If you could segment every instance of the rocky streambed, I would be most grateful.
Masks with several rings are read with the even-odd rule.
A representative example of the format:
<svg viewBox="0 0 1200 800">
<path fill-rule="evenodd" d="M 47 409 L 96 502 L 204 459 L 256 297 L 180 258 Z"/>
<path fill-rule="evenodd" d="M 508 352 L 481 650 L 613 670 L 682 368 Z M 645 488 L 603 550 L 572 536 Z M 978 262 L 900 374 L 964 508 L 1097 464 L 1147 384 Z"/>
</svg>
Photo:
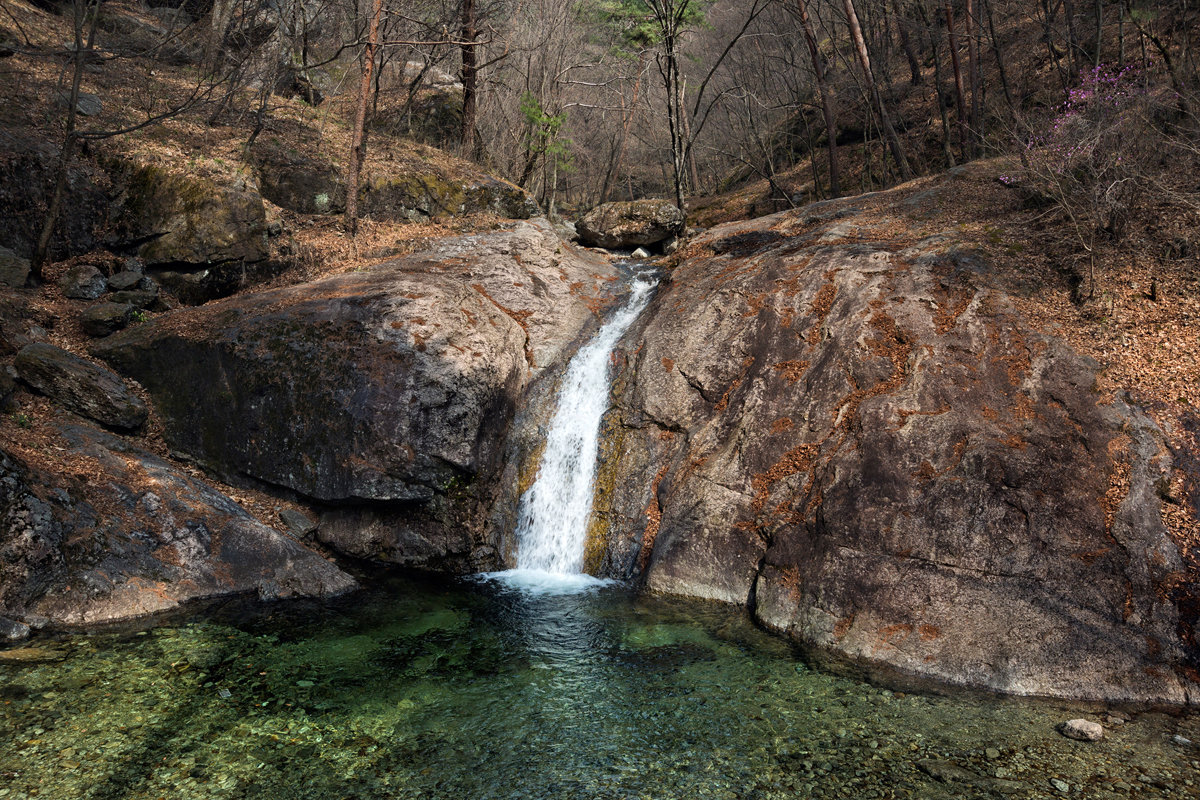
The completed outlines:
<svg viewBox="0 0 1200 800">
<path fill-rule="evenodd" d="M 1171 471 L 1170 455 L 1154 422 L 1125 399 L 1095 392 L 1096 365 L 1028 326 L 989 277 L 987 263 L 948 232 L 912 237 L 901 190 L 889 212 L 867 216 L 853 198 L 711 230 L 677 254 L 655 299 L 615 354 L 614 405 L 605 419 L 588 556 L 590 570 L 648 590 L 746 606 L 759 623 L 783 633 L 819 662 L 858 669 L 896 684 L 915 681 L 1108 702 L 1188 704 L 1196 701 L 1195 588 L 1160 518 L 1160 480 Z M 3 615 L 21 626 L 140 615 L 198 598 L 253 591 L 264 597 L 338 594 L 353 585 L 330 554 L 457 575 L 512 565 L 514 502 L 536 473 L 549 400 L 566 361 L 623 291 L 620 270 L 610 260 L 561 242 L 547 222 L 534 220 L 436 243 L 426 252 L 297 286 L 245 294 L 168 314 L 100 341 L 91 355 L 141 387 L 170 451 L 223 480 L 296 500 L 313 511 L 313 523 L 254 533 L 271 544 L 250 574 L 238 570 L 236 503 L 190 488 L 110 435 L 63 416 L 53 445 L 76 455 L 55 475 L 37 475 L 12 456 L 2 462 Z M 169 521 L 149 513 L 165 484 L 181 504 Z"/>
</svg>

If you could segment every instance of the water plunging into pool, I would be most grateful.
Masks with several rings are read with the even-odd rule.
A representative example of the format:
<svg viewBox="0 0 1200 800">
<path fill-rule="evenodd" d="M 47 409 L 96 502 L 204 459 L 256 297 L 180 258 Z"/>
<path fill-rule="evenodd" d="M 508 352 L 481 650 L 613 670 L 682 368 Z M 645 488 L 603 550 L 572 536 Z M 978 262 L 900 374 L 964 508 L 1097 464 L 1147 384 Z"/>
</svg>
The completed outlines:
<svg viewBox="0 0 1200 800">
<path fill-rule="evenodd" d="M 549 425 L 543 457 L 533 485 L 520 497 L 516 532 L 518 551 L 516 570 L 488 574 L 488 578 L 531 591 L 557 593 L 583 591 L 606 582 L 582 573 L 586 534 L 591 513 L 601 419 L 609 404 L 611 354 L 617 342 L 647 305 L 658 279 L 642 273 L 633 279 L 627 301 L 573 357 L 563 377 L 555 412 Z"/>
</svg>

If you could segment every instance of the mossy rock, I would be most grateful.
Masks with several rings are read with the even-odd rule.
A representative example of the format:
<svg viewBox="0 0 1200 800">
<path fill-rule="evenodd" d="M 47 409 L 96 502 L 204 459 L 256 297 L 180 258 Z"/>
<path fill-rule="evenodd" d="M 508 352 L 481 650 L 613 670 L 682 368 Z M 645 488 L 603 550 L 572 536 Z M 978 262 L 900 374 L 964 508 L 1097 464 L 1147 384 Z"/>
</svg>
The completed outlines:
<svg viewBox="0 0 1200 800">
<path fill-rule="evenodd" d="M 217 183 L 209 179 L 177 174 L 153 165 L 135 165 L 128 170 L 119 234 L 130 244 L 137 244 L 138 255 L 149 265 L 187 264 L 198 265 L 234 261 L 261 261 L 268 256 L 266 215 L 261 195 L 247 187 Z"/>
<path fill-rule="evenodd" d="M 279 206 L 299 213 L 318 214 L 337 214 L 345 210 L 345 189 L 338 170 L 332 163 L 290 152 L 276 145 L 267 144 L 258 146 L 252 152 L 262 196 Z"/>
</svg>

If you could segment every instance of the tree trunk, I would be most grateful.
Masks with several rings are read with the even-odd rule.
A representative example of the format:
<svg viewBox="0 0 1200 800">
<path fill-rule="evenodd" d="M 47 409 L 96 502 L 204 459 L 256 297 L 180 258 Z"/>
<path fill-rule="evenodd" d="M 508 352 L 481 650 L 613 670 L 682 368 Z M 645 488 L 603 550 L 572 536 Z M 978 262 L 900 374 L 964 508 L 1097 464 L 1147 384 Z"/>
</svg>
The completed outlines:
<svg viewBox="0 0 1200 800">
<path fill-rule="evenodd" d="M 837 129 L 829 86 L 826 80 L 826 74 L 819 53 L 816 36 L 808 13 L 806 0 L 795 0 L 802 28 L 812 61 L 815 78 L 821 99 L 828 142 L 828 153 L 831 196 L 840 196 L 840 174 L 837 150 Z"/>
<path fill-rule="evenodd" d="M 964 32 L 968 47 L 968 77 L 970 93 L 969 127 L 971 152 L 974 156 L 975 145 L 981 135 L 980 122 L 981 89 L 980 82 L 979 57 L 977 44 L 974 0 L 965 0 Z"/>
<path fill-rule="evenodd" d="M 65 135 L 55 170 L 54 186 L 39 236 L 31 257 L 31 269 L 28 281 L 31 285 L 41 284 L 44 275 L 43 269 L 48 257 L 50 242 L 66 192 L 67 175 L 78 139 L 76 127 L 77 106 L 84 67 L 88 57 L 93 50 L 99 12 L 99 0 L 75 0 L 73 4 L 74 59 L 71 89 L 69 93 Z M 83 36 L 83 29 L 90 6 L 91 20 L 86 41 Z"/>
<path fill-rule="evenodd" d="M 346 206 L 344 214 L 344 226 L 352 237 L 356 235 L 358 224 L 358 195 L 361 167 L 365 160 L 367 139 L 366 128 L 366 115 L 371 92 L 372 74 L 378 44 L 379 28 L 383 0 L 374 0 L 358 96 L 346 182 Z"/>
<path fill-rule="evenodd" d="M 933 57 L 936 102 L 938 107 L 942 129 L 942 149 L 947 165 L 951 167 L 955 166 L 955 161 L 950 143 L 951 136 L 946 104 L 943 89 L 939 34 L 935 33 L 934 27 L 922 3 L 918 3 L 917 8 L 928 37 Z"/>
<path fill-rule="evenodd" d="M 637 105 L 639 97 L 642 77 L 645 67 L 645 51 L 641 50 L 638 57 L 638 68 L 634 86 L 633 95 L 628 113 L 624 115 L 620 142 L 615 165 L 613 171 L 614 181 L 619 183 L 620 171 L 625 157 L 630 127 L 637 110 Z M 610 187 L 606 184 L 601 196 L 601 202 L 608 202 Z"/>
<path fill-rule="evenodd" d="M 461 25 L 462 44 L 461 49 L 463 98 L 461 140 L 461 150 L 463 158 L 473 158 L 476 146 L 475 138 L 477 107 L 477 87 L 478 75 L 476 39 L 478 35 L 478 30 L 476 25 L 475 0 L 462 0 Z"/>
<path fill-rule="evenodd" d="M 966 105 L 962 74 L 958 53 L 957 38 L 953 22 L 953 16 L 950 2 L 948 0 L 944 5 L 944 10 L 947 26 L 950 52 L 954 75 L 961 157 L 965 163 L 969 159 Z"/>
<path fill-rule="evenodd" d="M 911 40 L 909 29 L 912 22 L 903 14 L 899 4 L 899 0 L 895 0 L 894 6 L 900 40 L 910 71 L 910 85 L 915 86 L 921 85 L 923 81 L 919 60 Z"/>
<path fill-rule="evenodd" d="M 852 0 L 843 0 L 843 3 L 859 62 L 864 74 L 868 89 L 888 141 L 889 148 L 896 163 L 902 180 L 906 181 L 912 178 L 913 174 L 896 133 L 888 117 L 879 91 L 872 72 L 867 48 Z"/>
</svg>

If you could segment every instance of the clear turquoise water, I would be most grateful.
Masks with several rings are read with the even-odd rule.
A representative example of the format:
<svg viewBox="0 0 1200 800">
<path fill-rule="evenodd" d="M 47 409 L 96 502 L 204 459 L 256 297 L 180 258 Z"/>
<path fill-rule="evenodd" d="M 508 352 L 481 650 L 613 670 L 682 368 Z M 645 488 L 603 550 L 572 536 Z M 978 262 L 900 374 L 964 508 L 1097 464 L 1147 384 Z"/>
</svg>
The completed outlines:
<svg viewBox="0 0 1200 800">
<path fill-rule="evenodd" d="M 581 595 L 530 597 L 487 586 L 421 584 L 409 579 L 335 605 L 283 604 L 250 615 L 228 612 L 143 630 L 37 640 L 0 656 L 0 797 L 100 798 L 480 798 L 885 798 L 1200 797 L 1200 749 L 1171 741 L 1177 734 L 1200 743 L 1200 720 L 1142 712 L 1097 743 L 1072 742 L 1055 733 L 1056 724 L 1089 711 L 1039 703 L 902 694 L 808 669 L 783 641 L 753 628 L 742 612 L 724 607 L 632 596 L 619 586 Z"/>
</svg>

